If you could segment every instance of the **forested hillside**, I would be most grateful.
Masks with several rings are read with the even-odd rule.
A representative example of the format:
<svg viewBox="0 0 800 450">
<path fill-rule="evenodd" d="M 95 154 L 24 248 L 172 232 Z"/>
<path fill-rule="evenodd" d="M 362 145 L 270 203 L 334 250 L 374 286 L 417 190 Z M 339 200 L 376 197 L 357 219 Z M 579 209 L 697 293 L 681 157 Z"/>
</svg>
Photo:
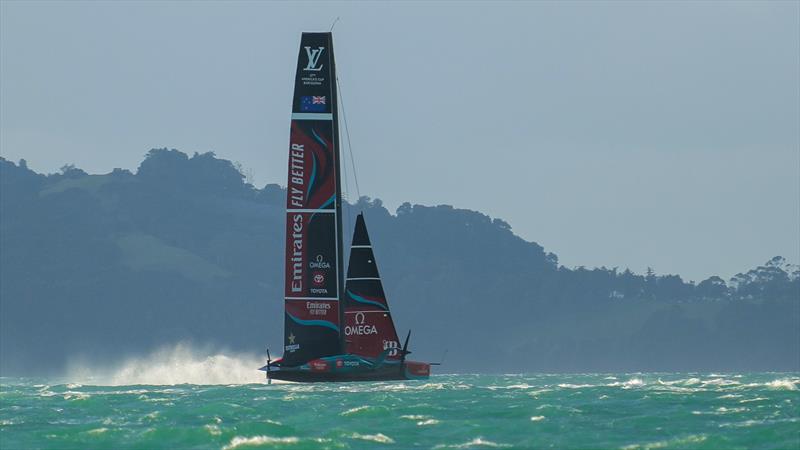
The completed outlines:
<svg viewBox="0 0 800 450">
<path fill-rule="evenodd" d="M 135 173 L 123 169 L 96 176 L 67 165 L 57 174 L 43 175 L 0 157 L 0 370 L 5 374 L 35 374 L 59 371 L 70 357 L 79 356 L 109 360 L 183 341 L 248 352 L 282 348 L 282 302 L 284 190 L 275 184 L 255 189 L 232 163 L 208 154 L 187 155 L 175 150 L 151 150 Z M 728 281 L 715 276 L 694 284 L 677 275 L 637 274 L 618 268 L 560 267 L 557 256 L 515 235 L 508 223 L 471 210 L 404 204 L 391 213 L 378 201 L 364 198 L 346 208 L 345 228 L 350 230 L 356 213 L 364 211 L 399 332 L 413 327 L 412 348 L 415 357 L 437 360 L 447 348 L 447 371 L 548 371 L 800 370 L 800 272 L 779 256 Z"/>
</svg>

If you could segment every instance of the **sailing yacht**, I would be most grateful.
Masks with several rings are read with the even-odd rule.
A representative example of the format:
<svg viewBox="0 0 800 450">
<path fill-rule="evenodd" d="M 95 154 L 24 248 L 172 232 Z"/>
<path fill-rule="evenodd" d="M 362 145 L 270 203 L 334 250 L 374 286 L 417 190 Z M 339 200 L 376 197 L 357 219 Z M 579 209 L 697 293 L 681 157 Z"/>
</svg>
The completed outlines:
<svg viewBox="0 0 800 450">
<path fill-rule="evenodd" d="M 407 360 L 410 330 L 401 347 L 384 291 L 363 214 L 357 215 L 346 278 L 344 274 L 343 254 L 339 136 L 335 64 L 331 33 L 303 33 L 297 63 L 290 132 L 286 215 L 284 345 L 282 358 L 272 361 L 268 353 L 268 363 L 259 370 L 265 371 L 268 380 L 307 381 L 353 381 L 414 379 L 429 377 L 431 364 Z"/>
</svg>

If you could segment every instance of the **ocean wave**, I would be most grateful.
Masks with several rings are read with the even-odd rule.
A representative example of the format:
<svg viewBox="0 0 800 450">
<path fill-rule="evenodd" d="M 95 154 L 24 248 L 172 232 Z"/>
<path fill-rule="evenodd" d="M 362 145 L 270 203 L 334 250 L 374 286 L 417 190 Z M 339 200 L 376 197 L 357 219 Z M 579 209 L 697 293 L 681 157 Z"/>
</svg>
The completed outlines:
<svg viewBox="0 0 800 450">
<path fill-rule="evenodd" d="M 743 397 L 739 394 L 724 394 L 726 395 L 718 396 L 717 399 L 730 399 L 739 398 Z"/>
<path fill-rule="evenodd" d="M 793 391 L 798 389 L 797 384 L 798 380 L 794 379 L 790 379 L 779 379 L 771 381 L 765 384 L 766 387 L 774 389 L 784 389 Z"/>
<path fill-rule="evenodd" d="M 440 421 L 436 419 L 425 419 L 427 420 L 418 421 L 416 424 L 419 426 L 435 425 L 440 423 Z"/>
<path fill-rule="evenodd" d="M 62 393 L 64 400 L 85 400 L 91 397 L 91 395 L 83 392 L 77 391 L 69 391 Z"/>
<path fill-rule="evenodd" d="M 221 435 L 221 431 L 218 425 L 214 424 L 205 424 L 203 428 L 207 431 L 213 436 Z"/>
<path fill-rule="evenodd" d="M 418 420 L 422 420 L 430 418 L 430 416 L 422 415 L 401 415 L 400 418 L 406 419 L 414 421 Z"/>
<path fill-rule="evenodd" d="M 744 399 L 739 401 L 739 403 L 748 403 L 762 401 L 769 400 L 768 398 L 762 397 L 755 397 L 757 398 L 748 399 Z"/>
<path fill-rule="evenodd" d="M 629 389 L 641 387 L 645 385 L 645 382 L 641 378 L 635 377 L 623 382 L 615 382 L 604 385 L 610 387 L 620 387 L 624 389 Z"/>
<path fill-rule="evenodd" d="M 732 408 L 723 407 L 719 407 L 712 411 L 696 411 L 698 410 L 691 411 L 691 414 L 696 415 L 721 415 L 739 413 L 748 411 L 748 408 L 744 407 Z"/>
<path fill-rule="evenodd" d="M 449 444 L 451 445 L 444 444 L 436 445 L 433 449 L 452 448 L 458 448 L 456 449 L 465 448 L 483 447 L 492 448 L 507 448 L 512 446 L 508 444 L 496 443 L 479 437 L 467 442 L 459 444 Z"/>
<path fill-rule="evenodd" d="M 778 390 L 782 389 L 787 390 L 797 390 L 800 383 L 800 378 L 781 378 L 766 382 L 754 382 L 740 385 L 735 388 L 738 389 L 744 389 L 765 388 Z"/>
<path fill-rule="evenodd" d="M 355 407 L 347 410 L 341 413 L 340 415 L 344 416 L 348 416 L 367 410 L 371 408 L 371 406 L 367 405 L 363 405 L 361 406 Z"/>
<path fill-rule="evenodd" d="M 536 407 L 536 410 L 553 409 L 565 411 L 573 413 L 582 413 L 583 411 L 577 408 L 572 407 L 568 406 L 548 404 L 543 404 Z"/>
<path fill-rule="evenodd" d="M 718 426 L 721 428 L 735 427 L 737 428 L 750 427 L 760 425 L 769 425 L 781 423 L 795 423 L 800 421 L 800 417 L 788 417 L 790 418 L 770 419 L 754 419 L 746 420 L 741 422 L 727 423 L 723 423 Z"/>
<path fill-rule="evenodd" d="M 652 443 L 636 444 L 627 445 L 620 448 L 620 450 L 647 450 L 656 449 L 674 446 L 684 446 L 692 444 L 698 444 L 705 441 L 708 438 L 704 435 L 688 435 L 690 436 L 681 437 L 669 440 L 650 442 Z"/>
<path fill-rule="evenodd" d="M 737 381 L 733 380 L 729 380 L 724 378 L 714 378 L 709 380 L 704 380 L 700 383 L 704 386 L 713 386 L 717 387 L 734 386 L 742 384 Z"/>
<path fill-rule="evenodd" d="M 248 437 L 237 436 L 232 439 L 228 445 L 222 447 L 222 450 L 231 450 L 243 447 L 254 446 L 261 446 L 273 444 L 295 444 L 299 442 L 299 438 L 291 436 L 289 437 L 275 437 L 263 435 Z"/>
<path fill-rule="evenodd" d="M 494 390 L 515 389 L 529 389 L 535 387 L 524 383 L 522 384 L 516 384 L 504 386 L 505 385 L 494 385 L 488 386 L 486 387 L 490 390 Z"/>
<path fill-rule="evenodd" d="M 364 434 L 354 433 L 348 436 L 351 438 L 385 444 L 392 444 L 396 442 L 393 439 L 381 433 L 373 434 Z"/>
<path fill-rule="evenodd" d="M 544 420 L 545 418 L 545 416 L 532 416 L 530 419 L 530 420 L 535 422 Z"/>
</svg>

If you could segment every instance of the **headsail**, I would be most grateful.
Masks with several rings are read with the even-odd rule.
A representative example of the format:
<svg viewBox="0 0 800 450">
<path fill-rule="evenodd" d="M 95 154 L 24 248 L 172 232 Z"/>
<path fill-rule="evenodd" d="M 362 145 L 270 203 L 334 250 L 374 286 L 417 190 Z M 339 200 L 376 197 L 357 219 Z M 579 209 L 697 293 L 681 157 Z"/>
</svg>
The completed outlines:
<svg viewBox="0 0 800 450">
<path fill-rule="evenodd" d="M 282 365 L 290 366 L 302 364 L 312 359 L 342 353 L 342 343 L 340 330 L 342 313 L 339 302 L 343 278 L 341 227 L 341 218 L 336 86 L 331 33 L 303 33 L 297 64 L 291 123 L 287 191 L 284 353 Z"/>
<path fill-rule="evenodd" d="M 399 360 L 401 355 L 398 338 L 380 278 L 375 258 L 363 216 L 359 214 L 356 221 L 354 232 L 345 287 L 345 324 L 344 331 L 347 353 L 375 358 L 384 354 L 387 361 Z"/>
</svg>

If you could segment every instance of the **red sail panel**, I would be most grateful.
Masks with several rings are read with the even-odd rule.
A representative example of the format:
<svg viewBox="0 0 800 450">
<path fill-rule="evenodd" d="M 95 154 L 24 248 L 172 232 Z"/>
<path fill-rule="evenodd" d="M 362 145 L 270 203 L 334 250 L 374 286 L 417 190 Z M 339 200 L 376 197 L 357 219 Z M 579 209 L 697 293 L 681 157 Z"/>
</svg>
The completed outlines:
<svg viewBox="0 0 800 450">
<path fill-rule="evenodd" d="M 312 359 L 342 353 L 340 333 L 341 313 L 339 306 L 340 288 L 342 282 L 340 192 L 338 172 L 338 136 L 334 65 L 331 33 L 303 33 L 299 50 L 291 121 L 288 164 L 285 271 L 285 328 L 283 364 L 290 366 L 303 364 Z"/>
<path fill-rule="evenodd" d="M 329 120 L 292 120 L 290 139 L 289 166 L 287 196 L 287 209 L 319 209 L 334 210 L 336 197 L 336 162 L 333 152 L 333 123 Z"/>
<path fill-rule="evenodd" d="M 375 258 L 363 216 L 359 214 L 356 220 L 344 293 L 345 311 L 344 335 L 347 353 L 376 358 L 383 354 L 390 360 L 400 360 L 400 345 L 380 278 Z"/>
<path fill-rule="evenodd" d="M 345 311 L 345 325 L 344 330 L 347 353 L 374 358 L 378 357 L 387 350 L 386 360 L 400 359 L 400 345 L 391 316 L 388 312 L 378 311 Z"/>
</svg>

